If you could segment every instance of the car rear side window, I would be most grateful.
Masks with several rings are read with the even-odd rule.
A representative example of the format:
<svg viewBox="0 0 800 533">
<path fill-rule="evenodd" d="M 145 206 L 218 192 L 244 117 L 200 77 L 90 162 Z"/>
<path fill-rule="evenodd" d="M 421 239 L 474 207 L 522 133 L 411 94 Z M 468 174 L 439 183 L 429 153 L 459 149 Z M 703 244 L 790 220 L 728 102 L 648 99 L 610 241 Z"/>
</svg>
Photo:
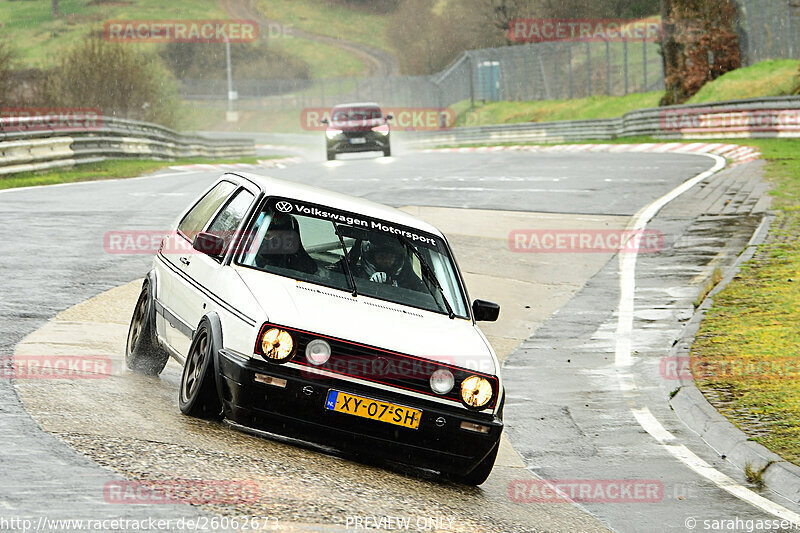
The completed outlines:
<svg viewBox="0 0 800 533">
<path fill-rule="evenodd" d="M 236 185 L 227 181 L 222 181 L 207 193 L 184 217 L 178 227 L 179 232 L 191 240 L 204 228 L 210 219 L 232 192 L 236 189 Z"/>
<path fill-rule="evenodd" d="M 225 243 L 226 250 L 234 236 L 235 232 L 239 226 L 249 207 L 255 198 L 253 194 L 245 190 L 239 190 L 219 213 L 209 227 L 207 231 L 223 238 Z"/>
</svg>

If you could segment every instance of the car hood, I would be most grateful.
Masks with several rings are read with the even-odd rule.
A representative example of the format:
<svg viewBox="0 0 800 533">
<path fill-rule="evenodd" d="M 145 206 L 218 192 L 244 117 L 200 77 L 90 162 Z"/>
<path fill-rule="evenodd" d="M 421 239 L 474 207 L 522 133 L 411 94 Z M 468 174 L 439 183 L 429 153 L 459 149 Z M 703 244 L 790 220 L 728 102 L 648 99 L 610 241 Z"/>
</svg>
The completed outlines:
<svg viewBox="0 0 800 533">
<path fill-rule="evenodd" d="M 497 369 L 493 352 L 472 322 L 464 319 L 450 319 L 446 316 L 363 296 L 353 297 L 347 292 L 241 267 L 238 273 L 263 309 L 269 322 L 420 357 L 469 369 L 496 375 Z"/>
</svg>

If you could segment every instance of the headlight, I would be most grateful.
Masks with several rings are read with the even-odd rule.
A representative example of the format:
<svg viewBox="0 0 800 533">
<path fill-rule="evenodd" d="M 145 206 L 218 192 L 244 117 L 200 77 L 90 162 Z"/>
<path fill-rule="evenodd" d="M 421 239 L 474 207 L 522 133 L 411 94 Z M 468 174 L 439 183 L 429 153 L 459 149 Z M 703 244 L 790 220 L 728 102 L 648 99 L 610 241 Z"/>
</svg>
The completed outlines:
<svg viewBox="0 0 800 533">
<path fill-rule="evenodd" d="M 314 339 L 306 345 L 305 354 L 308 362 L 317 366 L 325 364 L 329 359 L 331 355 L 331 347 L 327 342 L 321 339 Z"/>
<path fill-rule="evenodd" d="M 372 128 L 372 131 L 380 134 L 385 136 L 389 134 L 389 130 L 388 126 L 384 125 L 380 125 L 382 126 L 377 126 Z"/>
<path fill-rule="evenodd" d="M 433 392 L 440 394 L 447 394 L 454 388 L 454 377 L 451 371 L 444 369 L 438 369 L 430 376 L 430 386 Z"/>
<path fill-rule="evenodd" d="M 477 408 L 481 408 L 487 405 L 492 398 L 493 393 L 491 383 L 483 377 L 473 375 L 465 379 L 461 385 L 461 396 L 464 403 L 471 407 Z"/>
<path fill-rule="evenodd" d="M 290 334 L 284 330 L 276 328 L 272 328 L 263 333 L 261 340 L 261 345 L 264 357 L 266 359 L 281 363 L 286 361 L 291 358 L 294 353 L 294 342 Z"/>
<path fill-rule="evenodd" d="M 326 134 L 329 139 L 333 139 L 334 138 L 342 133 L 342 130 L 334 129 L 328 129 L 327 131 L 326 129 Z"/>
</svg>

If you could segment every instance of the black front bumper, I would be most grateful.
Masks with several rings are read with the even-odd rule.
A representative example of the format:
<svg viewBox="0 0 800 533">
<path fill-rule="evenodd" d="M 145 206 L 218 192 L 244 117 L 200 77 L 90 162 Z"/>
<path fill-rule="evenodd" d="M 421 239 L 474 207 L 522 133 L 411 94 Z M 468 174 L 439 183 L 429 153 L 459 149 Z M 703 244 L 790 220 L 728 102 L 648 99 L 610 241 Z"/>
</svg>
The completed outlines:
<svg viewBox="0 0 800 533">
<path fill-rule="evenodd" d="M 370 131 L 365 132 L 349 132 L 338 135 L 332 139 L 327 139 L 327 151 L 333 153 L 347 153 L 377 151 L 383 151 L 390 147 L 390 135 L 383 135 Z M 366 142 L 357 144 L 350 142 L 355 138 L 363 138 Z"/>
<path fill-rule="evenodd" d="M 467 474 L 498 445 L 503 428 L 503 421 L 489 413 L 472 412 L 458 406 L 449 406 L 343 380 L 305 375 L 288 367 L 252 360 L 245 360 L 222 351 L 219 356 L 219 382 L 226 417 L 242 425 L 336 447 L 341 450 L 452 474 Z M 325 409 L 326 396 L 331 389 L 422 410 L 422 418 L 418 429 L 411 429 Z M 287 380 L 285 388 L 254 381 L 257 373 Z M 462 420 L 489 427 L 487 434 L 461 429 Z"/>
</svg>

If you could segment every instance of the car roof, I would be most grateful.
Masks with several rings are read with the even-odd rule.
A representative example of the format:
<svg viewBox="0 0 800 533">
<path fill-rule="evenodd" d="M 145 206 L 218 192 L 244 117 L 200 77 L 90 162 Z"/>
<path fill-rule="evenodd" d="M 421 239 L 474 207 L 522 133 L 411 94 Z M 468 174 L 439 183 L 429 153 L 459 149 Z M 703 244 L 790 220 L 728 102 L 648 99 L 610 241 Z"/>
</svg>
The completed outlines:
<svg viewBox="0 0 800 533">
<path fill-rule="evenodd" d="M 376 108 L 380 109 L 379 103 L 374 102 L 357 102 L 353 103 L 339 104 L 333 107 L 333 109 L 339 109 L 360 108 L 358 109 L 365 108 Z"/>
<path fill-rule="evenodd" d="M 444 237 L 442 233 L 432 225 L 398 209 L 360 198 L 308 185 L 247 172 L 235 172 L 227 175 L 241 176 L 255 183 L 269 196 L 284 197 L 341 210 L 418 229 L 440 237 Z"/>
</svg>

